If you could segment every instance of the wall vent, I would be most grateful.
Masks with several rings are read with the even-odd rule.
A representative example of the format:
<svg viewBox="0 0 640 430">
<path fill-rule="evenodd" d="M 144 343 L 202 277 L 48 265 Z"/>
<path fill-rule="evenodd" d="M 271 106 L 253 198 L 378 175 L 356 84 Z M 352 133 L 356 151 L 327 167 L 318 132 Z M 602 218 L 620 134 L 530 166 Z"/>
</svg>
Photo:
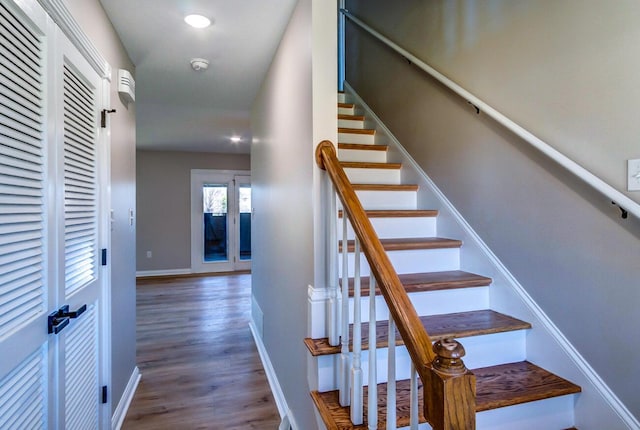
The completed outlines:
<svg viewBox="0 0 640 430">
<path fill-rule="evenodd" d="M 128 102 L 135 102 L 135 82 L 132 76 L 129 71 L 122 69 L 118 69 L 118 91 L 121 96 Z"/>
</svg>

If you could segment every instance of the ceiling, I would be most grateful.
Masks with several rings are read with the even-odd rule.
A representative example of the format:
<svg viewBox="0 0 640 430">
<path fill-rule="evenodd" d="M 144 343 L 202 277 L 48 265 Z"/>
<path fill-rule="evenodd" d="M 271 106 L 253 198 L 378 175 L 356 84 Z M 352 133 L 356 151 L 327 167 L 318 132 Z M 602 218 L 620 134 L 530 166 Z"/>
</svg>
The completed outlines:
<svg viewBox="0 0 640 430">
<path fill-rule="evenodd" d="M 295 4 L 295 0 L 100 0 L 135 66 L 137 149 L 237 153 L 248 153 L 251 139 L 249 124 L 250 109 Z M 203 15 L 212 20 L 212 25 L 204 29 L 195 29 L 184 23 L 184 16 L 194 13 Z M 192 70 L 190 63 L 191 58 L 204 58 L 210 61 L 208 70 L 199 72 Z M 233 136 L 241 137 L 242 141 L 235 143 L 229 139 Z"/>
</svg>

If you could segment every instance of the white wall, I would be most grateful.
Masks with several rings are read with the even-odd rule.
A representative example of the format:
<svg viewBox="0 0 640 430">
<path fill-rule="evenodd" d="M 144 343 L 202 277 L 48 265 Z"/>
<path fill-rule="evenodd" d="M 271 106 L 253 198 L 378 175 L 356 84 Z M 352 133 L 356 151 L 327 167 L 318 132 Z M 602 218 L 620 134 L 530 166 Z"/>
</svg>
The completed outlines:
<svg viewBox="0 0 640 430">
<path fill-rule="evenodd" d="M 136 322 L 135 257 L 135 225 L 129 224 L 129 210 L 136 211 L 135 152 L 136 134 L 135 121 L 135 104 L 127 105 L 120 100 L 117 91 L 117 69 L 124 68 L 135 74 L 135 68 L 112 25 L 98 0 L 67 0 L 66 4 L 73 16 L 98 50 L 106 59 L 112 68 L 111 107 L 118 111 L 109 117 L 111 129 L 111 204 L 113 211 L 109 260 L 111 265 L 112 347 L 112 385 L 111 389 L 112 409 L 116 408 L 136 365 Z"/>
<path fill-rule="evenodd" d="M 263 329 L 263 340 L 287 402 L 299 429 L 311 429 L 317 427 L 307 381 L 307 351 L 302 341 L 307 334 L 307 288 L 316 281 L 323 282 L 323 267 L 315 268 L 319 233 L 314 231 L 314 220 L 318 211 L 319 174 L 314 162 L 314 149 L 318 138 L 336 138 L 336 111 L 335 2 L 299 0 L 252 110 L 253 141 L 251 150 L 252 194 L 254 213 L 252 232 L 253 257 L 252 266 L 253 298 L 263 312 L 263 321 L 255 324 Z"/>
<path fill-rule="evenodd" d="M 640 358 L 637 341 L 640 265 L 640 221 L 631 217 L 625 221 L 606 198 L 482 114 L 477 115 L 471 106 L 379 43 L 352 27 L 348 32 L 347 80 L 374 110 L 538 304 L 636 417 L 640 416 L 640 406 L 634 369 Z M 437 67 L 505 113 L 517 119 L 583 162 L 620 186 L 625 157 L 640 155 L 638 123 L 630 120 L 631 98 L 637 99 L 638 78 L 626 70 L 639 70 L 638 44 L 630 46 L 629 38 L 636 40 L 638 3 L 625 1 L 613 2 L 486 1 L 482 2 L 408 0 L 391 4 L 383 0 L 348 0 L 348 9 Z M 589 429 L 589 423 L 582 421 L 584 406 L 579 396 L 576 403 L 576 427 Z M 625 48 L 629 58 L 622 58 L 617 50 Z M 530 358 L 541 352 L 529 351 Z M 603 72 L 605 63 L 611 75 Z"/>
</svg>

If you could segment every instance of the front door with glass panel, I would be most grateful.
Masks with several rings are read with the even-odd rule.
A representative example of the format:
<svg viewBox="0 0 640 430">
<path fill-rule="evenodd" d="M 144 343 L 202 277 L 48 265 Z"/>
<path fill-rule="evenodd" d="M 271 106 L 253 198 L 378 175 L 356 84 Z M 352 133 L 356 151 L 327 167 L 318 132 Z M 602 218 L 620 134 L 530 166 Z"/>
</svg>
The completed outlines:
<svg viewBox="0 0 640 430">
<path fill-rule="evenodd" d="M 192 224 L 192 271 L 196 273 L 245 270 L 250 269 L 251 251 L 251 198 L 250 177 L 244 172 L 216 171 L 211 170 L 193 170 L 191 183 Z"/>
</svg>

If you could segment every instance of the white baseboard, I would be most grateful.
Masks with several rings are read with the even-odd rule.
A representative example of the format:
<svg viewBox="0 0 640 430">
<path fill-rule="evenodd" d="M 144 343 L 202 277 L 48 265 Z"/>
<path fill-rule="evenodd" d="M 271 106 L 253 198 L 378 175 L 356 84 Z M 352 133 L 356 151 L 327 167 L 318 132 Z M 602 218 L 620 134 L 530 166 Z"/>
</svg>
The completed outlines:
<svg viewBox="0 0 640 430">
<path fill-rule="evenodd" d="M 142 376 L 137 365 L 131 375 L 124 392 L 120 399 L 112 417 L 112 430 L 120 430 L 125 418 L 130 405 Z"/>
<path fill-rule="evenodd" d="M 158 270 L 136 271 L 136 277 L 148 277 L 161 276 L 184 275 L 191 274 L 192 272 L 190 268 L 185 269 L 180 269 Z"/>
<path fill-rule="evenodd" d="M 291 411 L 288 407 L 285 397 L 261 337 L 259 335 L 255 325 L 252 320 L 249 324 L 264 370 L 272 393 L 274 397 L 279 414 L 282 420 L 279 430 L 298 430 L 298 429 Z"/>
<path fill-rule="evenodd" d="M 543 363 L 536 363 L 546 367 L 553 363 L 563 368 L 573 382 L 583 386 L 580 402 L 588 404 L 587 408 L 581 408 L 583 417 L 590 422 L 598 423 L 597 427 L 640 429 L 640 423 L 560 330 L 538 305 L 517 280 L 467 222 L 426 173 L 352 87 L 345 81 L 345 92 L 352 97 L 354 102 L 366 111 L 367 116 L 374 121 L 378 130 L 387 136 L 389 145 L 401 154 L 405 163 L 412 167 L 421 180 L 440 202 L 442 209 L 448 211 L 460 228 L 484 256 L 486 260 L 510 288 L 511 292 L 528 311 L 535 321 L 528 320 L 535 327 L 543 328 L 538 335 L 530 335 L 528 342 L 535 343 L 554 359 L 535 357 Z M 504 301 L 516 306 L 509 298 Z M 585 426 L 576 421 L 578 427 Z M 571 362 L 562 359 L 567 357 Z"/>
</svg>

